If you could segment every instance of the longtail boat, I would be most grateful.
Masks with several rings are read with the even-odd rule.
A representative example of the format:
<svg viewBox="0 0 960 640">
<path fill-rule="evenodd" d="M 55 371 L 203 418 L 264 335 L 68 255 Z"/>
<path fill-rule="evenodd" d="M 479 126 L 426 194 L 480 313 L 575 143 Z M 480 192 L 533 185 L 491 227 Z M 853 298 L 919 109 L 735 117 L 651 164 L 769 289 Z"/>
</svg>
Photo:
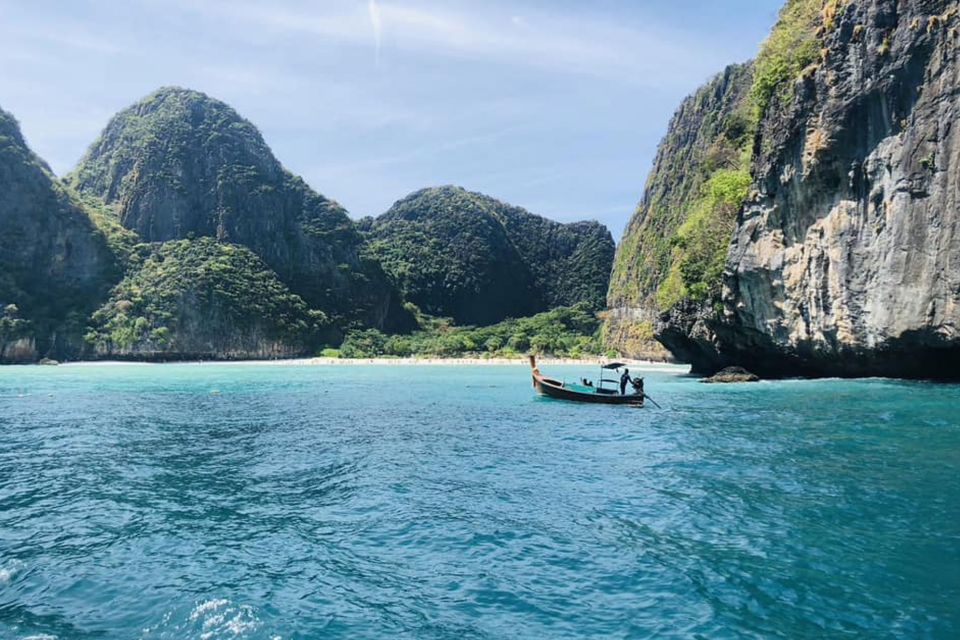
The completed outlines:
<svg viewBox="0 0 960 640">
<path fill-rule="evenodd" d="M 591 403 L 643 407 L 645 396 L 643 391 L 622 395 L 618 391 L 619 380 L 603 378 L 603 372 L 617 371 L 626 365 L 619 363 L 612 363 L 601 366 L 601 378 L 596 387 L 585 384 L 574 384 L 548 377 L 543 375 L 538 368 L 535 356 L 529 355 L 532 372 L 533 386 L 540 395 L 562 400 Z M 613 387 L 609 388 L 605 386 L 612 383 Z"/>
</svg>

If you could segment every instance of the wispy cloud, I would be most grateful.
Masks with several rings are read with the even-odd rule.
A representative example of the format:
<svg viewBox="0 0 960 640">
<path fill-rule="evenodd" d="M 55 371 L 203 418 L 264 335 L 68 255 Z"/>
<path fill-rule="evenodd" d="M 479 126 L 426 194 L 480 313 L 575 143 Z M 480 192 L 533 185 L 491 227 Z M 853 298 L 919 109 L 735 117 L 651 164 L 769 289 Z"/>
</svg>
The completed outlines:
<svg viewBox="0 0 960 640">
<path fill-rule="evenodd" d="M 382 42 L 382 23 L 380 9 L 376 0 L 369 0 L 368 7 L 368 11 L 370 16 L 370 20 L 374 35 L 375 47 L 375 62 L 379 67 Z"/>
<path fill-rule="evenodd" d="M 625 26 L 591 17 L 532 11 L 524 15 L 502 10 L 495 4 L 478 4 L 475 10 L 455 9 L 439 4 L 405 4 L 368 0 L 366 4 L 342 3 L 279 8 L 258 3 L 212 1 L 202 3 L 182 2 L 180 9 L 202 13 L 225 21 L 242 20 L 259 29 L 266 28 L 294 36 L 320 37 L 325 40 L 365 47 L 369 46 L 371 27 L 373 31 L 376 63 L 388 47 L 403 52 L 468 59 L 560 73 L 585 74 L 603 77 L 615 77 L 624 82 L 643 85 L 660 85 L 702 79 L 705 62 L 717 54 L 692 36 L 660 27 L 653 29 Z M 669 74 L 661 73 L 666 66 L 673 71 Z"/>
</svg>

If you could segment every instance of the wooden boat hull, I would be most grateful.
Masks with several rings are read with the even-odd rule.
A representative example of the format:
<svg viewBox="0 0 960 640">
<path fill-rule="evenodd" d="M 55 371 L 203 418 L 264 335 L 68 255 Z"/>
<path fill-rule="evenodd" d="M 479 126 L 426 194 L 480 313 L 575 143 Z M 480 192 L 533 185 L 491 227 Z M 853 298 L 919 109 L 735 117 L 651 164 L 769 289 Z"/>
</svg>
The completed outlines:
<svg viewBox="0 0 960 640">
<path fill-rule="evenodd" d="M 532 371 L 533 386 L 540 395 L 556 399 L 577 402 L 596 404 L 617 405 L 640 407 L 644 406 L 644 396 L 639 394 L 625 395 L 602 393 L 596 392 L 586 393 L 566 388 L 563 382 L 545 376 L 541 373 L 536 365 L 535 358 L 530 356 Z"/>
</svg>

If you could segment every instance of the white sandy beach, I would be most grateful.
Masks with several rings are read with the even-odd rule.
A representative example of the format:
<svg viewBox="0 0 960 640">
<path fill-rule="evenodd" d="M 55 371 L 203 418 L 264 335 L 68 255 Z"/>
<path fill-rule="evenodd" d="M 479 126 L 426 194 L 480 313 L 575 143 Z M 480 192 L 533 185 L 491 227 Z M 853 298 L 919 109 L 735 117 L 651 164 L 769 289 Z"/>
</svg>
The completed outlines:
<svg viewBox="0 0 960 640">
<path fill-rule="evenodd" d="M 164 363 L 125 361 L 86 361 L 63 363 L 59 366 L 145 366 L 169 364 L 190 364 L 199 366 L 214 365 L 273 366 L 466 366 L 530 366 L 526 358 L 379 358 L 349 359 L 316 357 L 312 358 L 265 360 L 241 360 L 191 361 Z M 596 358 L 584 359 L 556 358 L 538 358 L 538 364 L 546 366 L 561 366 L 565 365 L 586 366 L 596 366 L 613 360 Z M 624 359 L 616 360 L 630 366 L 648 368 L 675 368 L 682 365 L 664 362 Z"/>
</svg>

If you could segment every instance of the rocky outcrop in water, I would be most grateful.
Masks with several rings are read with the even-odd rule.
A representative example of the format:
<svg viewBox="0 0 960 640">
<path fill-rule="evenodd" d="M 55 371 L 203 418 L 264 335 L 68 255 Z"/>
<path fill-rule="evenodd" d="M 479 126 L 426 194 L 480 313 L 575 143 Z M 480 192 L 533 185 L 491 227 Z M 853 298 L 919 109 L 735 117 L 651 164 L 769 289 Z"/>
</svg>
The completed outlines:
<svg viewBox="0 0 960 640">
<path fill-rule="evenodd" d="M 341 205 L 314 192 L 299 178 L 288 172 L 275 158 L 257 129 L 227 105 L 196 91 L 165 87 L 116 115 L 68 179 L 78 191 L 95 196 L 114 207 L 123 226 L 136 232 L 145 243 L 205 237 L 248 247 L 276 271 L 280 279 L 311 306 L 328 314 L 340 325 L 359 323 L 397 329 L 410 322 L 377 262 L 362 258 L 362 239 Z"/>
<path fill-rule="evenodd" d="M 0 363 L 35 361 L 45 355 L 70 358 L 78 357 L 83 349 L 83 335 L 86 317 L 106 295 L 108 288 L 119 276 L 119 270 L 104 235 L 71 193 L 59 185 L 46 164 L 29 149 L 14 118 L 0 109 Z"/>
<path fill-rule="evenodd" d="M 712 376 L 701 379 L 700 382 L 707 384 L 730 384 L 758 382 L 761 378 L 741 367 L 731 366 L 723 369 Z"/>
<path fill-rule="evenodd" d="M 395 203 L 390 210 L 375 220 L 364 221 L 371 241 L 370 250 L 396 282 L 406 298 L 428 314 L 453 318 L 457 323 L 487 325 L 506 319 L 528 316 L 553 308 L 584 303 L 595 309 L 602 309 L 615 247 L 609 231 L 598 222 L 558 223 L 478 193 L 451 186 L 420 190 Z"/>
<path fill-rule="evenodd" d="M 960 378 L 960 180 L 960 139 L 955 124 L 960 113 L 958 53 L 960 22 L 956 2 L 873 0 L 862 2 L 791 0 L 757 60 L 751 95 L 753 140 L 750 150 L 751 189 L 738 213 L 724 262 L 719 293 L 700 303 L 687 291 L 666 310 L 658 309 L 654 333 L 670 350 L 705 373 L 738 363 L 764 376 L 822 375 Z"/>
</svg>

